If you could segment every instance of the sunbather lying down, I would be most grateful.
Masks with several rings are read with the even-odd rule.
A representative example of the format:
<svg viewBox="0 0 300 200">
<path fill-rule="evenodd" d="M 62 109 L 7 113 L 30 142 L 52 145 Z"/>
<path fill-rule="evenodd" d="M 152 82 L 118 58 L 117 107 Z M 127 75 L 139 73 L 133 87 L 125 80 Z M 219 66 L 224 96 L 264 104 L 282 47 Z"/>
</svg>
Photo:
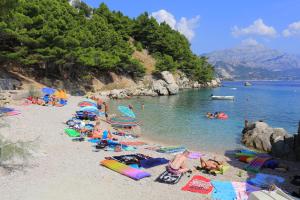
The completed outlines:
<svg viewBox="0 0 300 200">
<path fill-rule="evenodd" d="M 201 168 L 206 170 L 211 171 L 215 170 L 220 171 L 222 170 L 222 165 L 223 167 L 224 162 L 220 162 L 214 159 L 209 159 L 206 161 L 202 158 L 200 158 L 200 160 Z"/>
<path fill-rule="evenodd" d="M 167 171 L 168 171 L 174 174 L 179 174 L 184 173 L 190 170 L 188 169 L 187 164 L 186 162 L 189 154 L 189 150 L 188 152 L 187 150 L 182 153 L 175 156 L 169 163 L 167 167 Z"/>
</svg>

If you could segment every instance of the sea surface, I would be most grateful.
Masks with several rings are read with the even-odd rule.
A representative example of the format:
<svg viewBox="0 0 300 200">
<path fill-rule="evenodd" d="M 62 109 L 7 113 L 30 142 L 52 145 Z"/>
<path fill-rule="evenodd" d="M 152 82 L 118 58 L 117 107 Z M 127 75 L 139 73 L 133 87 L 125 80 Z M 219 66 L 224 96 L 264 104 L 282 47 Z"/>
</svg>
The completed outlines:
<svg viewBox="0 0 300 200">
<path fill-rule="evenodd" d="M 191 149 L 202 150 L 219 153 L 228 150 L 232 150 L 241 147 L 241 132 L 246 118 L 251 121 L 262 120 L 272 126 L 285 128 L 290 133 L 296 133 L 298 128 L 298 123 L 300 119 L 300 81 L 252 81 L 253 86 L 245 87 L 242 82 L 224 82 L 223 87 L 212 89 L 194 89 L 181 91 L 179 95 L 171 96 L 134 98 L 127 100 L 114 100 L 110 104 L 113 110 L 117 112 L 117 106 L 131 104 L 134 108 L 138 119 L 142 125 L 142 133 L 148 138 L 170 144 L 181 145 Z M 229 115 L 229 119 L 225 120 L 209 119 L 205 117 L 206 112 L 216 112 L 221 111 Z M 211 100 L 210 95 L 231 95 L 236 97 L 234 101 Z M 145 105 L 144 110 L 140 109 L 142 104 Z"/>
</svg>

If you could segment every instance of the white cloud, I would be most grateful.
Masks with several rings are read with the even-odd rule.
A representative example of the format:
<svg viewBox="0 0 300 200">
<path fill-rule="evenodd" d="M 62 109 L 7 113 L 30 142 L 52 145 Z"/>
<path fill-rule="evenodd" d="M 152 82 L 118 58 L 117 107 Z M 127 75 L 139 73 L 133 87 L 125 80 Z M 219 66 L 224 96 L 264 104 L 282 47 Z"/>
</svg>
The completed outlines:
<svg viewBox="0 0 300 200">
<path fill-rule="evenodd" d="M 239 28 L 238 26 L 234 26 L 232 30 L 232 34 L 237 37 L 243 35 L 256 35 L 272 37 L 276 36 L 277 33 L 274 27 L 266 25 L 263 21 L 263 20 L 259 18 L 260 19 L 255 20 L 252 24 L 247 27 L 243 28 Z"/>
<path fill-rule="evenodd" d="M 195 30 L 198 26 L 200 18 L 200 16 L 196 16 L 196 17 L 189 19 L 182 17 L 179 22 L 178 22 L 176 26 L 178 31 L 187 37 L 187 38 L 190 42 L 195 35 Z"/>
<path fill-rule="evenodd" d="M 241 44 L 247 46 L 256 46 L 260 44 L 256 41 L 256 40 L 252 38 L 247 38 L 249 39 L 242 40 Z"/>
<path fill-rule="evenodd" d="M 290 36 L 299 34 L 300 36 L 300 21 L 299 21 L 297 22 L 296 22 L 289 24 L 287 29 L 283 30 L 282 34 L 283 34 L 284 37 L 290 37 Z"/>
<path fill-rule="evenodd" d="M 175 29 L 176 24 L 176 20 L 174 16 L 170 13 L 163 9 L 156 12 L 154 12 L 150 15 L 153 17 L 157 20 L 158 23 L 166 22 L 172 29 Z"/>
<path fill-rule="evenodd" d="M 200 18 L 200 16 L 196 16 L 190 19 L 183 17 L 177 22 L 173 14 L 172 14 L 167 11 L 162 9 L 156 12 L 154 12 L 150 15 L 156 19 L 158 23 L 166 22 L 172 29 L 177 30 L 182 34 L 190 41 L 194 38 L 195 34 L 195 30 L 198 26 Z"/>
</svg>

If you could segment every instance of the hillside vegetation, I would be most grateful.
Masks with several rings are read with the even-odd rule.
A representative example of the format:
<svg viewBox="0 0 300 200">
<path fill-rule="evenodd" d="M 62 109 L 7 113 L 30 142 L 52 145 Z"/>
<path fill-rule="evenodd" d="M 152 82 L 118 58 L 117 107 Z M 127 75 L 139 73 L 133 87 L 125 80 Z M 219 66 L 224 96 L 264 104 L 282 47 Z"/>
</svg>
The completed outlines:
<svg viewBox="0 0 300 200">
<path fill-rule="evenodd" d="M 87 80 L 91 75 L 109 72 L 128 75 L 135 79 L 143 77 L 146 71 L 143 60 L 135 59 L 140 56 L 134 52 L 146 49 L 155 60 L 155 71 L 167 70 L 172 71 L 181 70 L 193 79 L 202 82 L 210 81 L 214 75 L 213 67 L 207 62 L 206 58 L 197 56 L 191 51 L 189 42 L 183 35 L 172 29 L 165 23 L 159 24 L 145 12 L 135 19 L 125 16 L 120 12 L 112 11 L 103 3 L 97 8 L 92 8 L 80 1 L 73 1 L 72 7 L 67 0 L 2 0 L 0 4 L 0 64 L 7 66 L 17 66 L 25 72 L 29 72 L 36 77 L 44 77 L 55 79 Z"/>
</svg>

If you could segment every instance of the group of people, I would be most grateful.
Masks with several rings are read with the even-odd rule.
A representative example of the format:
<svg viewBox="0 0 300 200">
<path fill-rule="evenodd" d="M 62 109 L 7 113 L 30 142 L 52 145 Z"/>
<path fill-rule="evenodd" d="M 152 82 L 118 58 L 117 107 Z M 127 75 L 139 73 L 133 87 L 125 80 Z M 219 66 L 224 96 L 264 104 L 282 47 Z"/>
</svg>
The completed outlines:
<svg viewBox="0 0 300 200">
<path fill-rule="evenodd" d="M 61 98 L 59 98 L 54 95 L 51 95 L 47 94 L 42 97 L 44 98 L 40 98 L 35 96 L 30 96 L 27 98 L 27 102 L 28 101 L 33 104 L 45 106 L 47 105 L 58 106 L 62 106 L 66 104 L 66 100 Z"/>
<path fill-rule="evenodd" d="M 190 171 L 191 172 L 195 170 L 188 169 L 187 160 L 190 153 L 189 151 L 185 150 L 184 152 L 175 156 L 169 163 L 167 167 L 167 169 L 170 173 L 177 174 L 185 173 Z M 200 158 L 200 165 L 201 165 L 200 169 L 205 170 L 209 172 L 210 171 L 216 170 L 221 171 L 224 163 L 222 162 L 220 162 L 215 159 L 211 159 L 205 160 L 202 158 Z"/>
<path fill-rule="evenodd" d="M 213 113 L 207 112 L 206 115 L 207 118 L 210 119 L 228 119 L 228 115 L 223 112 L 217 112 Z"/>
</svg>

